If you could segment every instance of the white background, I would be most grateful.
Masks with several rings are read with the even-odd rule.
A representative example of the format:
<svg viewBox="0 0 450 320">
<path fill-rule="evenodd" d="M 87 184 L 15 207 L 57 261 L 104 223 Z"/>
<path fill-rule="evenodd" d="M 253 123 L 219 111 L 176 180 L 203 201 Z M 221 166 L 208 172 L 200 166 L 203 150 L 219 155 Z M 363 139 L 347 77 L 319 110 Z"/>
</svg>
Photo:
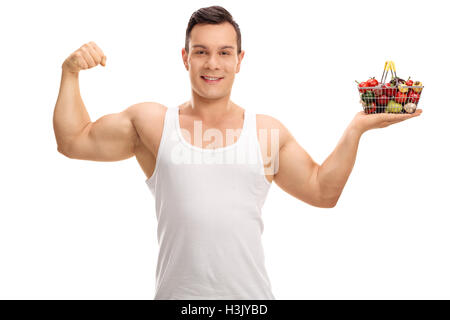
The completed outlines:
<svg viewBox="0 0 450 320">
<path fill-rule="evenodd" d="M 14 1 L 0 4 L 1 55 L 0 64 L 1 145 L 0 260 L 0 299 L 153 299 L 158 248 L 154 200 L 144 181 L 146 177 L 134 158 L 118 162 L 96 162 L 69 159 L 58 153 L 52 125 L 53 112 L 59 89 L 62 61 L 85 42 L 95 41 L 107 55 L 107 65 L 82 72 L 80 76 L 81 95 L 93 122 L 104 114 L 119 112 L 137 102 L 154 101 L 173 107 L 190 98 L 190 81 L 181 59 L 186 26 L 191 14 L 201 7 L 218 4 L 230 11 L 241 28 L 243 49 L 246 53 L 233 87 L 232 100 L 249 110 L 273 116 L 285 125 L 316 162 L 322 163 L 333 150 L 355 113 L 361 110 L 354 80 L 364 81 L 371 75 L 379 79 L 386 59 L 395 61 L 399 77 L 423 81 L 425 87 L 419 107 L 425 110 L 420 117 L 365 133 L 361 139 L 355 166 L 337 205 L 334 209 L 316 208 L 297 200 L 273 184 L 263 209 L 266 264 L 275 297 L 279 299 L 450 299 L 450 237 L 448 129 L 449 24 L 447 3 L 435 1 L 321 1 L 188 1 Z"/>
</svg>

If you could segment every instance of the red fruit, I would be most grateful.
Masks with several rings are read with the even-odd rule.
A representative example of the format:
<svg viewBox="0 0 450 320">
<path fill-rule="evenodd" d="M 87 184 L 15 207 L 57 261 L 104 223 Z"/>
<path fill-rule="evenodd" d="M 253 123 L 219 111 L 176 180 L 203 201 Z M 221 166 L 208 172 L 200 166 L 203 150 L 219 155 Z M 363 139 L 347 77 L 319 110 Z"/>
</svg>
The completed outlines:
<svg viewBox="0 0 450 320">
<path fill-rule="evenodd" d="M 367 89 L 362 89 L 368 87 L 368 84 L 366 82 L 362 82 L 360 83 L 359 84 L 359 91 L 363 93 L 367 91 Z"/>
<path fill-rule="evenodd" d="M 387 83 L 385 84 L 386 90 L 386 94 L 388 97 L 392 97 L 396 95 L 397 91 L 397 87 L 396 89 L 395 87 L 390 84 L 392 83 Z"/>
<path fill-rule="evenodd" d="M 374 90 L 373 88 L 374 95 L 377 97 L 382 95 L 383 93 L 384 95 L 384 90 L 382 86 L 377 86 Z"/>
<path fill-rule="evenodd" d="M 365 82 L 367 83 L 369 87 L 375 87 L 379 84 L 377 80 L 374 78 L 371 78 Z"/>
<path fill-rule="evenodd" d="M 408 102 L 411 102 L 417 104 L 420 98 L 420 94 L 413 92 L 415 91 L 410 91 L 407 96 L 408 98 Z"/>
<path fill-rule="evenodd" d="M 401 104 L 405 103 L 407 98 L 407 94 L 406 93 L 398 92 L 397 93 L 395 97 L 395 100 L 396 102 Z"/>
<path fill-rule="evenodd" d="M 385 95 L 383 95 L 381 96 L 376 99 L 378 105 L 382 106 L 386 106 L 388 104 L 389 98 Z"/>
<path fill-rule="evenodd" d="M 376 113 L 376 106 L 375 102 L 373 102 L 368 106 L 367 106 L 365 110 L 367 114 L 368 113 L 370 114 L 372 113 Z"/>
<path fill-rule="evenodd" d="M 404 83 L 408 86 L 413 86 L 413 80 L 408 80 Z"/>
</svg>

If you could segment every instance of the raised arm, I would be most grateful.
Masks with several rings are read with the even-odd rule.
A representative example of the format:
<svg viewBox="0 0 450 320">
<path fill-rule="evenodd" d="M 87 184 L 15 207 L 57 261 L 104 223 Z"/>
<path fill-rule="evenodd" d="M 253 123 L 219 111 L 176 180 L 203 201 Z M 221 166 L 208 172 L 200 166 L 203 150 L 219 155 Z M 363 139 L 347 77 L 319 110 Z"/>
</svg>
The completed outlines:
<svg viewBox="0 0 450 320">
<path fill-rule="evenodd" d="M 136 104 L 119 113 L 109 114 L 101 117 L 94 122 L 90 122 L 76 135 L 62 147 L 58 148 L 60 152 L 70 158 L 74 159 L 98 161 L 118 161 L 130 158 L 135 155 L 135 148 L 139 138 L 133 123 L 133 118 L 140 104 Z"/>
<path fill-rule="evenodd" d="M 279 130 L 279 135 L 280 139 L 279 143 L 278 164 L 276 172 L 273 179 L 278 186 L 283 190 L 294 197 L 313 206 L 325 208 L 330 208 L 334 206 L 334 198 L 324 193 L 319 184 L 318 175 L 319 166 L 303 148 L 299 144 L 285 126 L 280 122 L 273 118 L 272 124 L 272 128 Z"/>
<path fill-rule="evenodd" d="M 71 54 L 62 65 L 62 73 L 60 89 L 54 112 L 53 123 L 55 135 L 59 152 L 70 158 L 97 161 L 116 161 L 129 158 L 134 155 L 134 149 L 137 142 L 138 136 L 133 124 L 133 118 L 139 105 L 134 105 L 121 112 L 103 116 L 96 121 L 92 122 L 81 98 L 78 79 L 80 70 L 92 68 L 100 64 L 105 66 L 106 58 L 101 49 L 93 42 L 89 42 Z"/>
<path fill-rule="evenodd" d="M 400 122 L 420 115 L 423 111 L 419 109 L 413 114 L 381 114 L 369 115 L 362 112 L 357 113 L 344 132 L 336 147 L 333 151 L 321 165 L 316 164 L 302 147 L 297 143 L 293 137 L 283 125 L 277 124 L 281 131 L 280 137 L 285 137 L 281 139 L 279 155 L 279 166 L 278 171 L 274 177 L 274 181 L 285 191 L 297 198 L 312 205 L 319 207 L 330 208 L 335 206 L 341 194 L 355 163 L 359 142 L 363 133 L 369 130 L 386 127 L 392 124 Z"/>
</svg>

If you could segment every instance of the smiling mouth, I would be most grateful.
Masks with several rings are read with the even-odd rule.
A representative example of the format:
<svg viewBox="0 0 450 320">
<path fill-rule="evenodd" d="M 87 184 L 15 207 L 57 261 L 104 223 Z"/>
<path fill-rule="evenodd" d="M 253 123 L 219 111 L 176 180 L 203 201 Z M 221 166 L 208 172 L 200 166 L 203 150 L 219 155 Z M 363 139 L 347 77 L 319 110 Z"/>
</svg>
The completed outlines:
<svg viewBox="0 0 450 320">
<path fill-rule="evenodd" d="M 224 78 L 222 77 L 213 77 L 201 76 L 202 79 L 207 83 L 214 84 L 219 82 Z"/>
</svg>

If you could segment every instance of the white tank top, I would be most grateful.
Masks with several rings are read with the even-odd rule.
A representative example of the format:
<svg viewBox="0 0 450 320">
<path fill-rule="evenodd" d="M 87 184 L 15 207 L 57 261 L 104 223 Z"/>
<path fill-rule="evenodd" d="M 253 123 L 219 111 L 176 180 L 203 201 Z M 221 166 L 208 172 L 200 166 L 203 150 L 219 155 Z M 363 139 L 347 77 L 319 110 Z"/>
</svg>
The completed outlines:
<svg viewBox="0 0 450 320">
<path fill-rule="evenodd" d="M 274 299 L 265 266 L 265 260 L 261 238 L 264 227 L 261 215 L 261 210 L 271 185 L 265 176 L 260 146 L 257 138 L 256 115 L 245 109 L 243 128 L 236 143 L 221 148 L 213 149 L 206 149 L 195 146 L 185 140 L 181 132 L 178 107 L 167 109 L 154 172 L 146 182 L 155 198 L 159 251 L 156 274 L 155 300 L 164 299 L 194 300 L 199 299 L 233 300 Z"/>
</svg>

